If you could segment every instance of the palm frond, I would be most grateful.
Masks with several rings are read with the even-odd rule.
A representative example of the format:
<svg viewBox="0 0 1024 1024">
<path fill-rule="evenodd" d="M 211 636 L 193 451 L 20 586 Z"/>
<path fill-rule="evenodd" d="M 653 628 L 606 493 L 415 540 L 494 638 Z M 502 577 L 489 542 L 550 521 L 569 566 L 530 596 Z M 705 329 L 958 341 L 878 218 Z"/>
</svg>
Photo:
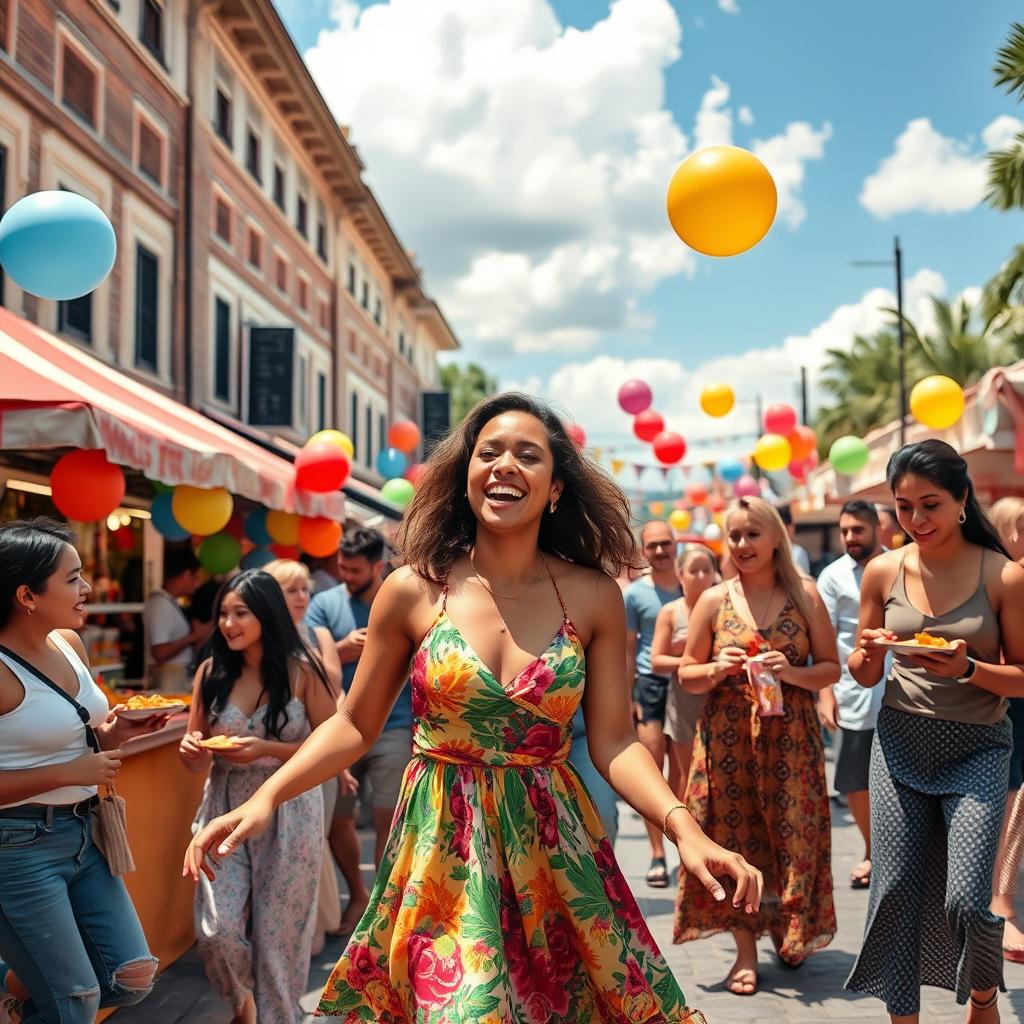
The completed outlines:
<svg viewBox="0 0 1024 1024">
<path fill-rule="evenodd" d="M 993 69 L 996 79 L 995 83 L 997 87 L 1005 87 L 1009 94 L 1018 93 L 1018 100 L 1024 99 L 1024 24 L 1015 21 L 1011 26 L 1006 42 L 1001 46 L 996 55 L 996 62 Z"/>
</svg>

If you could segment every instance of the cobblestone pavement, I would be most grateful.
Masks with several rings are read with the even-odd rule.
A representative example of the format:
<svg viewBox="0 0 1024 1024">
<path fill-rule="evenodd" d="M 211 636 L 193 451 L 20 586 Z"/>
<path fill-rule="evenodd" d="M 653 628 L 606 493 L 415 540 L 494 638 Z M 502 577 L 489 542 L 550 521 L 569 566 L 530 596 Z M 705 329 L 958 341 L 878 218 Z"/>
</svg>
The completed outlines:
<svg viewBox="0 0 1024 1024">
<path fill-rule="evenodd" d="M 839 931 L 834 942 L 795 972 L 778 967 L 767 939 L 762 942 L 761 989 L 753 998 L 737 997 L 724 989 L 723 980 L 734 959 L 734 948 L 728 935 L 678 946 L 670 944 L 674 888 L 653 891 L 643 880 L 648 866 L 649 849 L 642 823 L 630 808 L 620 805 L 620 833 L 615 853 L 649 923 L 691 1005 L 702 1008 L 710 1024 L 806 1024 L 811 1021 L 850 1024 L 887 1024 L 889 1019 L 879 1001 L 845 992 L 842 985 L 852 966 L 859 947 L 868 893 L 852 890 L 846 882 L 848 871 L 861 857 L 859 834 L 847 812 L 833 802 L 833 844 Z M 194 950 L 168 969 L 151 997 L 138 1007 L 118 1012 L 113 1019 L 118 1024 L 229 1024 L 231 1012 L 210 990 Z M 964 1009 L 956 1007 L 952 994 L 935 988 L 923 990 L 922 1021 L 926 1024 L 950 1024 L 964 1020 Z M 1024 966 L 1006 964 L 1006 981 L 1009 991 L 1000 1001 L 1003 1023 L 1024 1020 Z M 341 941 L 334 941 L 313 962 L 303 1007 L 312 1011 L 328 974 L 341 951 Z M 364 856 L 372 849 L 368 832 L 364 834 Z"/>
</svg>

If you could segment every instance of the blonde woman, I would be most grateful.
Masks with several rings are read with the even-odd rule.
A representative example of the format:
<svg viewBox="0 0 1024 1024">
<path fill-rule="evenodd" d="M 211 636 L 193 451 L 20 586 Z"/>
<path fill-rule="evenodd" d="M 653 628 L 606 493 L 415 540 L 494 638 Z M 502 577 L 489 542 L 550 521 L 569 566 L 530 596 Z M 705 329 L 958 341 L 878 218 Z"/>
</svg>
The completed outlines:
<svg viewBox="0 0 1024 1024">
<path fill-rule="evenodd" d="M 763 872 L 767 896 L 757 915 L 739 915 L 727 904 L 704 897 L 697 877 L 681 870 L 673 940 L 681 943 L 729 930 L 737 943 L 737 958 L 725 982 L 732 993 L 748 997 L 757 991 L 757 937 L 769 932 L 782 962 L 794 967 L 831 941 L 836 931 L 831 872 L 830 820 L 822 735 L 816 712 L 815 692 L 839 680 L 836 640 L 830 619 L 813 581 L 800 576 L 792 558 L 788 535 L 776 510 L 762 498 L 750 497 L 735 502 L 726 515 L 726 542 L 737 576 L 704 592 L 692 613 L 678 676 L 689 693 L 709 695 L 696 734 L 686 804 L 696 821 L 721 845 L 747 857 Z M 767 670 L 774 685 L 776 708 L 763 707 L 752 682 Z M 761 717 L 767 709 L 782 713 Z"/>
<path fill-rule="evenodd" d="M 669 779 L 670 783 L 681 799 L 685 798 L 695 732 L 706 698 L 704 694 L 691 694 L 684 690 L 677 676 L 685 644 L 689 620 L 699 597 L 716 582 L 717 575 L 714 557 L 708 548 L 701 544 L 688 544 L 676 558 L 676 569 L 683 597 L 663 606 L 656 621 L 651 653 L 652 669 L 656 674 L 670 677 L 664 730 L 671 741 Z"/>
<path fill-rule="evenodd" d="M 1009 716 L 1013 730 L 1013 753 L 1011 757 L 1006 815 L 994 874 L 992 912 L 1005 919 L 1002 945 L 1004 959 L 1024 964 L 1024 932 L 1021 928 L 1014 902 L 1018 886 L 1018 874 L 1024 849 L 1024 698 L 1009 698 Z M 1024 497 L 1004 497 L 995 502 L 990 511 L 990 517 L 1010 558 L 1024 566 Z"/>
<path fill-rule="evenodd" d="M 287 559 L 277 559 L 264 568 L 280 585 L 292 620 L 300 637 L 312 653 L 318 656 L 323 669 L 336 693 L 341 693 L 341 667 L 336 646 L 328 630 L 323 627 L 309 627 L 304 620 L 311 601 L 312 581 L 308 568 L 300 562 Z M 340 893 L 334 859 L 329 844 L 325 839 L 318 895 L 317 914 L 312 951 L 315 956 L 324 948 L 327 935 L 337 933 L 341 927 L 341 914 Z M 325 835 L 330 826 L 339 792 L 339 783 L 344 794 L 354 793 L 358 787 L 356 781 L 346 770 L 339 778 L 330 780 L 323 785 L 325 821 Z"/>
</svg>

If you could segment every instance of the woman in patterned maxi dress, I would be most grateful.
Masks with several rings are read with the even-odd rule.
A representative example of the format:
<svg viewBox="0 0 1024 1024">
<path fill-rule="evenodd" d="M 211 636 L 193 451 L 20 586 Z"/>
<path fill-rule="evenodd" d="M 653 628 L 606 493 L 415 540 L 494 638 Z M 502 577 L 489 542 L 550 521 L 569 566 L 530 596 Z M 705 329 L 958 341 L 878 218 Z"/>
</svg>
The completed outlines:
<svg viewBox="0 0 1024 1024">
<path fill-rule="evenodd" d="M 832 940 L 836 929 L 831 872 L 830 818 L 821 730 L 816 713 L 815 692 L 839 679 L 835 633 L 813 582 L 799 576 L 792 561 L 787 534 L 776 510 L 760 498 L 743 498 L 727 512 L 727 542 L 739 576 L 705 592 L 695 608 L 679 673 L 685 689 L 710 693 L 697 733 L 686 804 L 701 827 L 721 845 L 741 853 L 764 873 L 766 898 L 759 914 L 747 917 L 706 898 L 698 879 L 681 870 L 673 940 L 679 944 L 729 929 L 737 943 L 737 959 L 726 984 L 736 995 L 752 995 L 757 989 L 757 936 L 769 933 L 782 960 L 794 966 Z M 745 665 L 759 655 L 780 683 L 784 713 L 762 717 Z"/>
<path fill-rule="evenodd" d="M 621 875 L 591 799 L 567 760 L 574 712 L 583 698 L 590 752 L 597 767 L 623 797 L 676 841 L 682 861 L 717 897 L 757 913 L 761 878 L 741 857 L 709 842 L 674 796 L 632 728 L 625 676 L 625 615 L 614 574 L 635 557 L 626 501 L 613 482 L 580 455 L 555 414 L 527 395 L 507 394 L 483 401 L 433 454 L 406 515 L 399 543 L 408 566 L 391 573 L 374 602 L 364 651 L 345 706 L 247 804 L 204 828 L 186 852 L 186 869 L 213 875 L 206 851 L 224 856 L 266 825 L 275 807 L 352 763 L 377 735 L 411 662 L 416 720 L 413 753 L 387 848 L 369 905 L 324 991 L 318 1014 L 346 1022 L 379 1021 L 388 1024 L 702 1023 L 700 1011 L 688 1008 Z"/>
</svg>

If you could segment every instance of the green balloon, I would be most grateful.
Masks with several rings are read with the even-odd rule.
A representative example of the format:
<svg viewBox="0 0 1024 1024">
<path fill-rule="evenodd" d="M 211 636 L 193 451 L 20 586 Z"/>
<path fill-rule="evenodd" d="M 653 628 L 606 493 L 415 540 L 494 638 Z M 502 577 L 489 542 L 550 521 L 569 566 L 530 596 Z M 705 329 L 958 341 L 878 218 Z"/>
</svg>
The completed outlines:
<svg viewBox="0 0 1024 1024">
<path fill-rule="evenodd" d="M 174 489 L 173 485 L 168 485 L 158 481 L 151 481 L 151 486 L 156 494 L 168 494 L 173 493 Z"/>
<path fill-rule="evenodd" d="M 239 564 L 242 554 L 241 544 L 237 539 L 226 533 L 220 533 L 208 537 L 203 540 L 198 549 L 198 559 L 202 567 L 213 575 L 221 575 L 230 571 Z"/>
<path fill-rule="evenodd" d="M 381 490 L 382 497 L 404 510 L 411 500 L 415 492 L 414 484 L 403 478 L 399 477 L 388 480 L 383 486 Z"/>
<path fill-rule="evenodd" d="M 846 435 L 837 439 L 832 445 L 829 452 L 829 460 L 835 471 L 844 475 L 853 475 L 864 469 L 869 460 L 869 448 L 863 440 L 853 435 Z"/>
</svg>

